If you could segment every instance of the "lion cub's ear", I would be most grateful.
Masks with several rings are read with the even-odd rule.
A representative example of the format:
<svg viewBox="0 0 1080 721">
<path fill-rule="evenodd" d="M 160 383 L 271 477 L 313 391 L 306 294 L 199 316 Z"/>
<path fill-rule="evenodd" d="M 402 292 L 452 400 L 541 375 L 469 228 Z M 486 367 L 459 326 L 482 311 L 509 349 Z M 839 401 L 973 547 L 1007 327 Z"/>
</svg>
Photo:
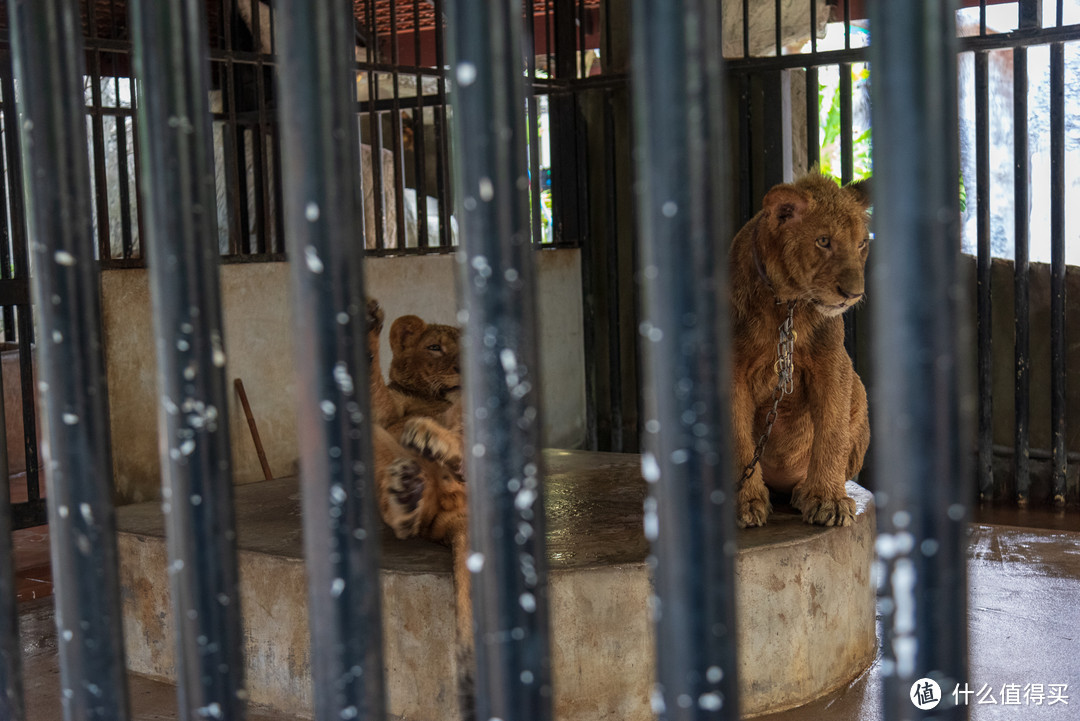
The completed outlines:
<svg viewBox="0 0 1080 721">
<path fill-rule="evenodd" d="M 422 319 L 414 315 L 408 315 L 397 318 L 391 326 L 389 338 L 392 351 L 395 355 L 404 350 L 411 339 L 415 339 L 426 329 L 427 325 Z"/>
<path fill-rule="evenodd" d="M 850 193 L 863 208 L 864 210 L 868 210 L 872 204 L 872 178 L 869 177 L 862 180 L 852 182 L 844 186 L 844 190 Z"/>
<path fill-rule="evenodd" d="M 801 220 L 808 206 L 808 197 L 791 185 L 779 185 L 772 188 L 766 195 L 763 201 L 763 208 L 775 222 L 777 227 L 789 221 L 797 222 Z"/>
</svg>

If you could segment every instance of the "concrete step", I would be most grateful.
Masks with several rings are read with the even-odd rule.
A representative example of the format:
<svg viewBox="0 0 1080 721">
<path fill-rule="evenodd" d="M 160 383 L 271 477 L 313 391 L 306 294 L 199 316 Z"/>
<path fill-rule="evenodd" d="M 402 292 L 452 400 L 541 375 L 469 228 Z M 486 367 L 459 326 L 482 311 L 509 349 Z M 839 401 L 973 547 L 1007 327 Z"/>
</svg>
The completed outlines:
<svg viewBox="0 0 1080 721">
<path fill-rule="evenodd" d="M 649 548 L 642 531 L 642 505 L 646 492 L 637 456 L 548 450 L 546 486 L 555 717 L 567 721 L 651 721 L 650 695 L 654 674 L 654 643 L 646 604 L 651 591 L 645 559 Z M 873 551 L 874 510 L 870 493 L 850 482 L 847 489 L 859 506 L 855 525 L 843 528 L 808 527 L 793 510 L 779 506 L 765 528 L 739 531 L 737 570 L 739 669 L 743 714 L 751 715 L 798 706 L 842 686 L 868 668 L 875 655 L 874 600 L 869 574 Z M 236 501 L 247 686 L 251 701 L 294 716 L 311 717 L 311 697 L 305 573 L 302 559 L 300 497 L 296 478 L 237 486 Z M 383 610 L 389 711 L 404 718 L 430 721 L 455 718 L 454 621 L 449 551 L 420 540 L 402 541 L 383 534 Z M 163 518 L 158 503 L 125 506 L 118 511 L 126 648 L 130 670 L 159 680 L 174 681 L 173 638 Z"/>
</svg>

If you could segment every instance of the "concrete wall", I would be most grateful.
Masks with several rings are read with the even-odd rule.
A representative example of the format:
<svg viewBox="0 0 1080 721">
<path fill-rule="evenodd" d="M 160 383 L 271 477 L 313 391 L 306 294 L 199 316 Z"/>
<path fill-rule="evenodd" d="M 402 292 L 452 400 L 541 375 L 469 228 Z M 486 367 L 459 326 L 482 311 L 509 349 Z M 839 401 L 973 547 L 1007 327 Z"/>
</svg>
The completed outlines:
<svg viewBox="0 0 1080 721">
<path fill-rule="evenodd" d="M 225 264 L 221 276 L 227 362 L 226 375 L 230 387 L 229 414 L 235 481 L 241 483 L 262 480 L 262 472 L 243 413 L 231 389 L 233 378 L 242 378 L 273 475 L 280 476 L 295 474 L 297 457 L 295 395 L 289 272 L 287 263 Z M 160 464 L 158 455 L 156 369 L 147 271 L 128 269 L 102 272 L 103 320 L 109 390 L 115 485 L 122 503 L 159 498 Z M 579 446 L 584 438 L 584 364 L 579 253 L 575 249 L 537 252 L 541 357 L 545 446 L 570 448 Z M 386 339 L 391 319 L 413 313 L 433 322 L 456 324 L 458 303 L 453 255 L 367 259 L 366 268 L 367 291 L 383 305 L 388 319 L 384 333 L 383 373 L 390 363 Z"/>
</svg>

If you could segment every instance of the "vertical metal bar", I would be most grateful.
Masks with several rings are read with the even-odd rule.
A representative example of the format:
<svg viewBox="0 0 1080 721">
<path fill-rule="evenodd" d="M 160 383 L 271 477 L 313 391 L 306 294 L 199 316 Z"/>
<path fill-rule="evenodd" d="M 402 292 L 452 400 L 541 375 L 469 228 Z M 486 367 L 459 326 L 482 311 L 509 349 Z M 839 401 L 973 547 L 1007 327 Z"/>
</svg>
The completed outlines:
<svg viewBox="0 0 1080 721">
<path fill-rule="evenodd" d="M 447 36 L 451 70 L 457 78 L 453 99 L 454 163 L 463 251 L 458 256 L 466 314 L 464 373 L 469 459 L 470 569 L 475 569 L 472 586 L 476 668 L 476 717 L 540 721 L 551 718 L 551 688 L 544 506 L 539 432 L 542 424 L 539 391 L 534 256 L 530 245 L 526 178 L 521 6 L 514 0 L 453 0 L 448 3 Z"/>
<path fill-rule="evenodd" d="M 214 717 L 237 719 L 244 718 L 242 650 L 229 429 L 226 419 L 228 402 L 223 343 L 216 214 L 204 210 L 215 207 L 216 189 L 214 181 L 205 8 L 201 0 L 173 3 L 133 0 L 129 5 L 137 86 L 138 125 L 144 154 L 140 189 L 146 221 L 145 253 L 149 270 L 158 363 L 159 429 L 173 614 L 175 620 L 179 719 Z"/>
<path fill-rule="evenodd" d="M 764 179 L 766 189 L 777 184 L 792 181 L 792 123 L 790 83 L 790 70 L 777 70 L 760 74 L 764 107 L 768 109 L 762 120 L 763 144 L 762 162 Z"/>
<path fill-rule="evenodd" d="M 576 52 L 575 54 L 578 59 L 578 69 L 577 78 L 586 78 L 585 64 L 586 38 L 586 25 L 585 0 L 577 0 L 576 26 L 577 32 Z"/>
<path fill-rule="evenodd" d="M 12 510 L 10 500 L 9 470 L 6 436 L 0 433 L 0 719 L 7 721 L 23 721 L 25 712 L 22 679 L 21 648 L 15 590 Z M 0 418 L 6 418 L 2 392 L 0 392 Z"/>
<path fill-rule="evenodd" d="M 22 160 L 20 152 L 21 134 L 15 103 L 13 60 L 8 54 L 5 58 L 5 71 L 0 74 L 0 91 L 6 103 L 4 135 L 8 190 L 7 201 L 10 223 L 13 277 L 29 279 L 29 270 L 26 210 L 24 199 Z M 33 345 L 34 339 L 30 298 L 24 304 L 16 306 L 17 313 L 14 325 L 19 346 L 20 370 L 20 390 L 23 398 L 35 398 Z M 27 492 L 29 500 L 40 500 L 36 403 L 22 403 L 22 413 Z M 10 326 L 5 326 L 6 331 L 10 332 Z"/>
<path fill-rule="evenodd" d="M 541 203 L 541 187 L 542 181 L 540 169 L 539 110 L 539 97 L 531 92 L 527 94 L 528 136 L 528 149 L 530 208 L 530 223 L 532 231 L 532 241 L 538 250 L 543 240 L 543 219 Z M 530 76 L 535 74 L 534 67 Z"/>
<path fill-rule="evenodd" d="M 986 0 L 979 0 L 979 8 L 980 36 L 985 36 L 987 31 L 986 20 Z"/>
<path fill-rule="evenodd" d="M 806 72 L 806 116 L 807 138 L 807 169 L 812 168 L 820 164 L 820 108 L 819 85 L 819 75 L 817 67 L 807 67 Z"/>
<path fill-rule="evenodd" d="M 850 63 L 843 63 L 838 66 L 839 74 L 839 84 L 837 92 L 839 93 L 840 125 L 840 136 L 839 140 L 841 155 L 841 182 L 846 185 L 853 180 L 853 147 L 852 96 L 853 92 L 852 81 L 852 67 Z"/>
<path fill-rule="evenodd" d="M 605 245 L 607 257 L 607 272 L 606 281 L 608 293 L 607 311 L 607 335 L 608 353 L 607 384 L 610 391 L 609 406 L 611 415 L 609 450 L 613 452 L 625 452 L 623 428 L 624 421 L 623 404 L 622 340 L 620 313 L 623 304 L 620 283 L 620 255 L 617 197 L 616 192 L 606 192 L 605 196 Z M 613 93 L 610 88 L 604 90 L 603 111 L 604 155 L 604 176 L 608 183 L 614 183 L 616 175 L 615 124 L 614 118 Z"/>
<path fill-rule="evenodd" d="M 442 247 L 450 247 L 453 239 L 450 223 L 453 192 L 450 183 L 450 160 L 449 156 L 450 136 L 446 110 L 448 106 L 445 51 L 445 25 L 440 26 L 444 21 L 446 9 L 444 0 L 433 0 L 435 12 L 435 45 L 436 67 L 438 71 L 438 97 L 435 113 L 436 169 L 437 192 L 440 222 L 439 227 L 440 235 L 438 244 Z"/>
<path fill-rule="evenodd" d="M 120 210 L 122 257 L 126 259 L 131 258 L 133 253 L 133 243 L 131 223 L 131 209 L 127 155 L 128 144 L 127 139 L 127 121 L 129 117 L 125 114 L 119 113 L 116 117 L 116 126 L 118 169 L 118 178 Z"/>
<path fill-rule="evenodd" d="M 1020 28 L 1040 28 L 1042 21 L 1042 6 L 1043 0 L 1019 0 L 1018 5 L 1019 15 L 1018 19 Z"/>
<path fill-rule="evenodd" d="M 883 632 L 882 669 L 884 720 L 918 718 L 911 693 L 914 680 L 926 677 L 940 685 L 940 704 L 932 711 L 936 719 L 967 719 L 966 705 L 955 706 L 952 690 L 968 680 L 965 545 L 970 483 L 961 414 L 961 373 L 959 255 L 958 124 L 954 3 L 900 3 L 890 0 L 872 2 L 870 23 L 876 30 L 871 48 L 874 151 L 876 232 L 890 241 L 876 246 L 870 257 L 873 288 L 891 302 L 874 304 L 873 366 L 876 431 L 874 470 L 879 529 L 875 570 Z"/>
<path fill-rule="evenodd" d="M 750 0 L 742 0 L 742 35 L 743 55 L 744 59 L 750 57 L 749 24 L 749 10 Z"/>
<path fill-rule="evenodd" d="M 101 332 L 100 288 L 91 232 L 91 193 L 83 95 L 84 57 L 77 4 L 71 0 L 20 0 L 8 4 L 19 99 L 24 188 L 35 267 L 31 285 L 39 325 L 37 359 L 41 382 L 39 401 L 45 412 L 45 459 L 50 470 L 48 499 L 51 555 L 56 603 L 63 713 L 66 720 L 124 721 L 129 718 L 120 611 L 108 409 Z"/>
<path fill-rule="evenodd" d="M 976 186 L 977 258 L 978 390 L 979 401 L 978 420 L 978 448 L 977 479 L 980 501 L 993 501 L 998 495 L 994 485 L 993 462 L 992 301 L 991 288 L 992 267 L 990 222 L 990 160 L 988 52 L 980 51 L 974 55 L 975 82 Z"/>
<path fill-rule="evenodd" d="M 1052 494 L 1054 506 L 1065 506 L 1067 460 L 1066 455 L 1066 356 L 1065 215 L 1065 171 L 1064 135 L 1065 129 L 1064 94 L 1064 43 L 1053 43 L 1050 48 L 1051 222 L 1051 378 Z"/>
<path fill-rule="evenodd" d="M 278 4 L 280 117 L 286 229 L 293 287 L 305 552 L 309 583 L 309 619 L 312 636 L 312 674 L 316 721 L 385 717 L 379 563 L 379 537 L 369 425 L 369 394 L 363 268 L 364 227 L 356 101 L 352 3 L 347 0 L 288 0 Z"/>
<path fill-rule="evenodd" d="M 850 0 L 843 0 L 844 32 L 844 45 L 845 49 L 850 49 L 851 33 L 851 15 Z"/>
<path fill-rule="evenodd" d="M 428 230 L 427 187 L 426 177 L 425 108 L 424 76 L 420 70 L 422 57 L 419 5 L 420 0 L 413 0 L 414 53 L 416 69 L 416 108 L 413 123 L 413 150 L 414 154 L 417 220 L 417 246 L 422 248 L 432 245 Z M 434 32 L 442 32 L 437 27 Z"/>
<path fill-rule="evenodd" d="M 735 541 L 734 502 L 728 411 L 730 364 L 728 353 L 726 248 L 715 241 L 726 228 L 727 193 L 724 184 L 723 104 L 719 6 L 707 0 L 674 0 L 663 3 L 635 0 L 633 7 L 633 51 L 634 115 L 637 130 L 638 214 L 643 321 L 641 331 L 646 371 L 644 385 L 645 413 L 642 466 L 650 491 L 645 503 L 645 533 L 652 542 L 655 594 L 652 600 L 657 640 L 657 682 L 652 703 L 661 720 L 738 719 L 734 592 Z"/>
<path fill-rule="evenodd" d="M 3 118 L 3 135 L 11 142 L 17 125 L 16 112 L 12 86 L 10 80 L 11 69 L 9 53 L 1 53 L 0 58 L 0 112 Z M 13 223 L 14 217 L 9 218 L 7 203 L 0 203 L 0 279 L 8 280 L 14 278 L 13 255 L 13 248 L 16 238 L 16 234 Z M 10 156 L 4 148 L 0 147 L 0 163 L 6 172 L 0 190 L 6 198 L 16 199 L 22 195 L 18 188 L 17 176 L 10 166 Z M 15 306 L 4 306 L 0 311 L 2 317 L 4 340 L 11 341 L 15 332 Z M 17 151 L 10 155 L 17 155 Z"/>
<path fill-rule="evenodd" d="M 782 55 L 782 5 L 781 0 L 774 0 L 774 11 L 775 55 L 778 57 Z"/>
<path fill-rule="evenodd" d="M 809 0 L 810 10 L 810 31 L 811 53 L 815 55 L 817 54 L 818 27 L 817 12 L 817 4 L 818 0 Z M 815 73 L 816 75 L 816 68 L 814 68 Z"/>
<path fill-rule="evenodd" d="M 108 181 L 106 164 L 101 89 L 101 54 L 95 42 L 94 48 L 89 54 L 90 61 L 89 80 L 91 91 L 91 101 L 90 118 L 92 141 L 91 151 L 93 155 L 94 171 L 94 185 L 99 252 L 102 259 L 112 258 L 107 185 Z M 97 40 L 98 25 L 95 15 L 96 3 L 90 2 L 87 7 L 89 38 Z"/>
<path fill-rule="evenodd" d="M 742 110 L 738 114 L 739 182 L 738 186 L 739 200 L 739 223 L 747 222 L 754 214 L 753 196 L 754 192 L 753 164 L 751 160 L 753 137 L 753 126 L 751 84 L 749 73 L 743 73 L 738 76 L 739 100 L 739 106 Z"/>
<path fill-rule="evenodd" d="M 1013 100 L 1014 146 L 1014 217 L 1015 221 L 1014 272 L 1015 401 L 1014 420 L 1014 471 L 1017 502 L 1021 505 L 1028 503 L 1030 484 L 1029 433 L 1030 357 L 1029 272 L 1029 200 L 1030 173 L 1028 133 L 1028 86 L 1027 47 L 1020 47 L 1013 50 L 1014 96 Z"/>
</svg>

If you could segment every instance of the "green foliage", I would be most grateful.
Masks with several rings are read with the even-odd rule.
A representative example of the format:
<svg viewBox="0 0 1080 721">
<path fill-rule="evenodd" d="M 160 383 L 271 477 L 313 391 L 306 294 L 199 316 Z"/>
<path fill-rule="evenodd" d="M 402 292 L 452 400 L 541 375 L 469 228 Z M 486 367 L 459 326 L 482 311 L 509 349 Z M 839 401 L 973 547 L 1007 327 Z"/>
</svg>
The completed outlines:
<svg viewBox="0 0 1080 721">
<path fill-rule="evenodd" d="M 820 104 L 820 161 L 819 166 L 822 173 L 837 178 L 841 177 L 841 146 L 840 102 L 839 83 L 819 82 L 819 98 L 823 100 L 828 98 L 828 102 Z M 868 177 L 872 174 L 872 130 L 868 128 L 853 139 L 853 179 L 858 180 Z M 867 64 L 857 63 L 851 66 L 853 84 L 869 79 L 869 70 Z"/>
</svg>

